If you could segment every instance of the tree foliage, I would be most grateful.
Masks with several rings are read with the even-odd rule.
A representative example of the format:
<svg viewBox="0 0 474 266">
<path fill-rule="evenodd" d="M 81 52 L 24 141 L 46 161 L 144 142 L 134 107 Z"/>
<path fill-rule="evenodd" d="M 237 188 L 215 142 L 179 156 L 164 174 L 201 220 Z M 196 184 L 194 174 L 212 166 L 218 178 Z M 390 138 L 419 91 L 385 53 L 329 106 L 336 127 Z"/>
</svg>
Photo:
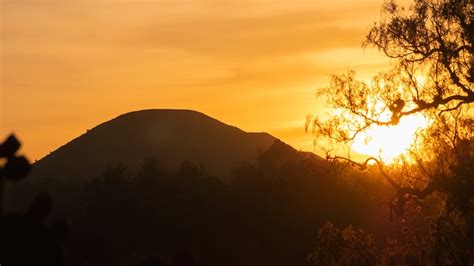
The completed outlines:
<svg viewBox="0 0 474 266">
<path fill-rule="evenodd" d="M 326 222 L 319 230 L 317 236 L 317 246 L 314 252 L 309 255 L 309 260 L 321 265 L 374 265 L 376 262 L 377 249 L 372 235 L 361 229 L 354 229 L 351 225 L 342 230 L 334 226 L 331 222 Z"/>
<path fill-rule="evenodd" d="M 365 46 L 375 46 L 387 56 L 397 61 L 391 70 L 377 74 L 370 82 L 357 80 L 354 71 L 341 75 L 334 75 L 328 87 L 319 90 L 318 94 L 324 98 L 329 106 L 336 109 L 335 114 L 325 121 L 314 119 L 313 128 L 317 136 L 330 138 L 336 141 L 349 144 L 360 134 L 375 126 L 388 126 L 398 124 L 403 117 L 419 113 L 431 118 L 431 126 L 418 136 L 420 145 L 413 148 L 409 154 L 417 163 L 417 169 L 411 169 L 419 174 L 418 178 L 425 180 L 429 184 L 419 189 L 413 185 L 405 187 L 388 176 L 383 170 L 383 162 L 376 158 L 370 158 L 358 165 L 365 168 L 369 161 L 375 161 L 388 182 L 395 187 L 402 197 L 414 197 L 421 198 L 435 191 L 445 192 L 452 197 L 466 194 L 452 191 L 453 184 L 472 184 L 472 158 L 473 152 L 472 137 L 473 119 L 469 107 L 474 101 L 473 83 L 474 79 L 474 3 L 469 0 L 418 0 L 408 9 L 399 6 L 393 1 L 386 2 L 382 8 L 383 20 L 374 24 L 367 36 Z M 463 201 L 468 202 L 472 195 L 468 193 Z M 448 175 L 451 180 L 447 181 Z"/>
<path fill-rule="evenodd" d="M 364 46 L 378 48 L 388 57 L 396 60 L 394 67 L 388 71 L 377 74 L 370 82 L 357 80 L 353 71 L 346 74 L 332 76 L 330 85 L 320 91 L 318 95 L 326 97 L 328 105 L 340 110 L 343 114 L 325 122 L 314 120 L 317 132 L 323 133 L 340 141 L 352 141 L 357 134 L 373 125 L 397 125 L 403 116 L 436 109 L 441 113 L 457 109 L 474 101 L 473 83 L 474 79 L 474 3 L 469 0 L 416 0 L 414 4 L 407 10 L 399 6 L 393 1 L 386 2 L 382 10 L 382 21 L 374 24 L 367 36 Z"/>
<path fill-rule="evenodd" d="M 317 93 L 334 112 L 326 119 L 317 118 L 309 121 L 317 138 L 324 138 L 350 146 L 357 137 L 375 126 L 395 126 L 405 117 L 417 114 L 422 115 L 431 122 L 426 129 L 417 133 L 416 140 L 408 152 L 400 157 L 397 164 L 387 165 L 379 158 L 371 157 L 360 163 L 346 157 L 328 155 L 328 159 L 346 161 L 362 170 L 373 167 L 377 168 L 381 176 L 394 188 L 395 192 L 389 203 L 391 216 L 404 220 L 409 205 L 434 208 L 429 202 L 434 196 L 438 203 L 436 216 L 430 225 L 435 228 L 431 246 L 435 262 L 448 261 L 453 264 L 470 262 L 464 258 L 472 256 L 474 247 L 464 236 L 472 236 L 474 202 L 474 118 L 470 108 L 474 100 L 474 2 L 470 0 L 417 0 L 408 8 L 402 7 L 394 1 L 386 1 L 382 9 L 382 17 L 369 31 L 363 46 L 376 48 L 393 61 L 392 69 L 376 74 L 370 81 L 358 80 L 354 71 L 331 77 L 329 86 L 321 89 Z"/>
</svg>

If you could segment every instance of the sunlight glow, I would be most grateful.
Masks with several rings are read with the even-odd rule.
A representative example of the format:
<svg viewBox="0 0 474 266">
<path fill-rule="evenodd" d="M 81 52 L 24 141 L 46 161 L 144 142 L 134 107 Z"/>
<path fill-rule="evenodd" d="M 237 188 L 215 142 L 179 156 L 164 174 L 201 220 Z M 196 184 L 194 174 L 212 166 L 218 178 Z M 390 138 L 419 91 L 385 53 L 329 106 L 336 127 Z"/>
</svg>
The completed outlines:
<svg viewBox="0 0 474 266">
<path fill-rule="evenodd" d="M 355 151 L 370 156 L 381 157 L 385 162 L 392 163 L 399 156 L 405 153 L 410 146 L 415 140 L 415 135 L 418 130 L 426 128 L 428 126 L 428 122 L 426 118 L 420 114 L 403 117 L 397 126 L 381 126 L 373 127 L 366 131 L 366 133 L 358 136 L 353 143 L 352 148 Z"/>
</svg>

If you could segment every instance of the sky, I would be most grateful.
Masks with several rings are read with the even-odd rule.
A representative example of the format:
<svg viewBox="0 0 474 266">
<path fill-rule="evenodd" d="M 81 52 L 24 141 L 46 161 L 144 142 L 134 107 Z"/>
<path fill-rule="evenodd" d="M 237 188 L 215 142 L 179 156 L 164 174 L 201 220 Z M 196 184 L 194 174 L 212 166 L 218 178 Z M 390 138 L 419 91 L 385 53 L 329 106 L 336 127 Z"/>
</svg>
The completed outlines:
<svg viewBox="0 0 474 266">
<path fill-rule="evenodd" d="M 387 67 L 390 62 L 374 49 L 362 49 L 362 43 L 373 22 L 378 21 L 383 0 L 334 0 L 330 1 L 312 0 L 273 1 L 265 0 L 1 0 L 0 106 L 0 138 L 13 131 L 24 142 L 23 151 L 32 160 L 39 159 L 95 126 L 124 113 L 141 109 L 172 108 L 197 110 L 224 122 L 248 131 L 268 132 L 301 150 L 313 150 L 313 135 L 304 132 L 306 115 L 318 115 L 325 111 L 314 92 L 329 83 L 329 76 L 355 69 L 360 77 L 368 77 Z"/>
</svg>

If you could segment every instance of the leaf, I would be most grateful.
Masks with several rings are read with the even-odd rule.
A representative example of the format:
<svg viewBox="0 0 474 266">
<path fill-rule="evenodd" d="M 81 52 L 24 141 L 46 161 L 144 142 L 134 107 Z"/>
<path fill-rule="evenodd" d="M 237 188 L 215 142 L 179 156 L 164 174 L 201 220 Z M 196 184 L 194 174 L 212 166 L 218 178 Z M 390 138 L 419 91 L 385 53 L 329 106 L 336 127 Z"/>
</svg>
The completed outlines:
<svg viewBox="0 0 474 266">
<path fill-rule="evenodd" d="M 14 156 L 15 152 L 20 148 L 21 144 L 16 137 L 12 134 L 5 140 L 3 144 L 0 145 L 0 157 L 3 157 L 8 158 Z"/>
<path fill-rule="evenodd" d="M 4 175 L 7 180 L 12 181 L 18 181 L 24 179 L 29 173 L 31 169 L 31 167 L 29 162 L 24 156 L 21 156 L 17 157 L 10 157 L 4 167 L 3 172 Z"/>
</svg>

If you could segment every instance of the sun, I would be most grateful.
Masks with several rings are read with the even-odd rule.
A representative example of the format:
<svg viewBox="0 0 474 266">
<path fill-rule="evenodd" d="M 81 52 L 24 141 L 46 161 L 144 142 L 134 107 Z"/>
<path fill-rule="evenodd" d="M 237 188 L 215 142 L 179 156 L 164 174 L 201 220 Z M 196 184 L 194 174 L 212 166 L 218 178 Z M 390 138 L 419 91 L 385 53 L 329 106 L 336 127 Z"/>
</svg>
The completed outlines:
<svg viewBox="0 0 474 266">
<path fill-rule="evenodd" d="M 351 146 L 353 151 L 370 156 L 380 157 L 384 162 L 391 163 L 398 157 L 406 152 L 410 146 L 415 140 L 416 131 L 427 128 L 428 124 L 428 120 L 421 114 L 417 114 L 404 117 L 402 117 L 399 123 L 394 126 L 377 126 L 369 128 L 364 134 L 358 135 Z"/>
</svg>

